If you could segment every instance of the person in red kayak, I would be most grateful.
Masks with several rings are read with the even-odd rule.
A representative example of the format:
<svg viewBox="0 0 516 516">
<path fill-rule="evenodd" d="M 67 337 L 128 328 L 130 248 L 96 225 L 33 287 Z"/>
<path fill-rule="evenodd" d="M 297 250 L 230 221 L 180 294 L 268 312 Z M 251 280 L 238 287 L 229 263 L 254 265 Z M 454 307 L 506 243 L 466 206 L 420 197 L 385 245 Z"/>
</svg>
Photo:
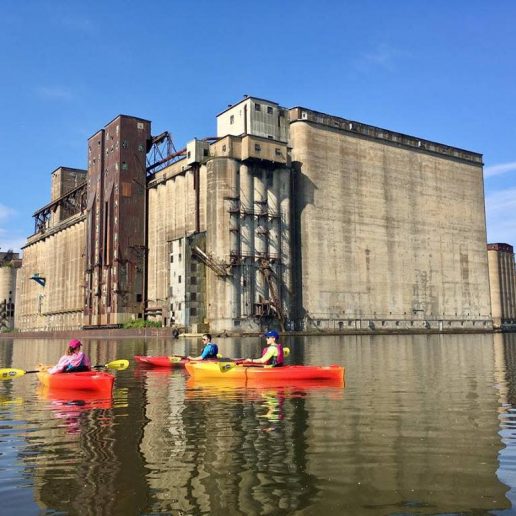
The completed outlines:
<svg viewBox="0 0 516 516">
<path fill-rule="evenodd" d="M 79 372 L 91 370 L 91 362 L 88 356 L 80 350 L 82 345 L 80 341 L 76 339 L 71 339 L 68 344 L 68 348 L 65 355 L 63 355 L 55 366 L 48 369 L 47 372 L 50 374 L 54 374 L 64 372 Z"/>
<path fill-rule="evenodd" d="M 265 333 L 264 336 L 266 338 L 267 346 L 263 351 L 261 357 L 257 359 L 246 359 L 244 363 L 252 363 L 268 365 L 275 367 L 283 366 L 284 362 L 284 355 L 283 346 L 278 342 L 279 338 L 278 332 L 274 330 L 270 330 Z"/>
<path fill-rule="evenodd" d="M 205 333 L 202 337 L 203 346 L 204 346 L 200 356 L 195 357 L 189 356 L 187 358 L 192 361 L 198 361 L 212 359 L 216 359 L 218 352 L 218 348 L 217 344 L 213 343 L 211 334 Z"/>
</svg>

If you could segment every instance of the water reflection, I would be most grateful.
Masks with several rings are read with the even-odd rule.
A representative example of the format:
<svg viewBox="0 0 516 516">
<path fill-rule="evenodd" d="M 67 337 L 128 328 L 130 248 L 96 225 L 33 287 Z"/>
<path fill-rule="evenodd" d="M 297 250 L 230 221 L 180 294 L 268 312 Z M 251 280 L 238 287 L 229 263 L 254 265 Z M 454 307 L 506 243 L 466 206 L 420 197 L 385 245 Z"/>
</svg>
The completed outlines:
<svg viewBox="0 0 516 516">
<path fill-rule="evenodd" d="M 516 485 L 514 445 L 515 439 L 516 344 L 514 335 L 297 337 L 284 340 L 291 350 L 290 363 L 321 364 L 339 363 L 346 366 L 346 387 L 298 385 L 287 388 L 277 385 L 260 387 L 219 383 L 197 383 L 180 370 L 130 368 L 116 373 L 115 391 L 109 401 L 41 392 L 34 374 L 0 384 L 0 489 L 5 513 L 63 512 L 87 514 L 328 514 L 405 514 L 482 513 L 512 510 Z M 198 339 L 97 339 L 84 342 L 93 362 L 102 363 L 139 354 L 188 354 L 197 351 Z M 30 369 L 38 362 L 52 363 L 59 358 L 65 341 L 15 340 L 0 340 L 0 366 Z M 223 353 L 229 356 L 249 356 L 258 354 L 264 342 L 260 339 L 226 339 L 216 340 Z"/>
</svg>

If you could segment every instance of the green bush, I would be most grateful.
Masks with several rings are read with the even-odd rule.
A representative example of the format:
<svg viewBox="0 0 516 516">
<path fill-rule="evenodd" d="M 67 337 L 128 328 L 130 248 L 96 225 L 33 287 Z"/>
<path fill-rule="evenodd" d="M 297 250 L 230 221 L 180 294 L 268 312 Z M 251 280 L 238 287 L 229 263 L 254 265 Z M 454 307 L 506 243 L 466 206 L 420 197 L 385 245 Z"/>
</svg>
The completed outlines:
<svg viewBox="0 0 516 516">
<path fill-rule="evenodd" d="M 128 329 L 139 329 L 148 327 L 155 328 L 159 328 L 162 326 L 160 322 L 141 319 L 135 319 L 127 322 L 123 325 L 123 328 Z"/>
</svg>

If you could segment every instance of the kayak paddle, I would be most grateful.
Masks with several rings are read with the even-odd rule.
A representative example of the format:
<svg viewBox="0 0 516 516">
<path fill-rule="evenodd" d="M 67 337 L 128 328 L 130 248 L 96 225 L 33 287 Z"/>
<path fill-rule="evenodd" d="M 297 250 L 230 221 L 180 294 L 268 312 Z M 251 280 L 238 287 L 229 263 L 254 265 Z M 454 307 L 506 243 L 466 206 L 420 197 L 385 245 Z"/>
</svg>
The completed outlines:
<svg viewBox="0 0 516 516">
<path fill-rule="evenodd" d="M 41 370 L 25 370 L 13 368 L 4 368 L 0 370 L 0 381 L 10 380 L 18 378 L 27 374 L 41 372 Z M 91 369 L 105 368 L 117 370 L 122 370 L 126 369 L 129 365 L 129 361 L 124 359 L 116 360 L 103 365 L 96 365 Z"/>
<path fill-rule="evenodd" d="M 96 365 L 91 368 L 97 369 L 100 368 L 104 368 L 116 370 L 123 370 L 127 369 L 129 365 L 129 361 L 125 359 L 121 359 L 113 361 L 103 365 Z"/>
</svg>

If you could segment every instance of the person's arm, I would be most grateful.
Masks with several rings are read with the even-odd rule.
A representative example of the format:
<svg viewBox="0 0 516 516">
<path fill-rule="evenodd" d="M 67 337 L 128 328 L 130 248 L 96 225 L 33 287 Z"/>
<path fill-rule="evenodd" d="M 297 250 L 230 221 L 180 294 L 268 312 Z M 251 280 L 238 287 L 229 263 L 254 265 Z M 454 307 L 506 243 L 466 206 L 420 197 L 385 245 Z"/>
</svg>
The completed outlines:
<svg viewBox="0 0 516 516">
<path fill-rule="evenodd" d="M 60 359 L 57 364 L 53 367 L 50 368 L 46 371 L 50 374 L 55 374 L 63 371 L 65 368 L 70 362 L 70 356 L 66 355 L 65 355 L 60 358 Z"/>
</svg>

